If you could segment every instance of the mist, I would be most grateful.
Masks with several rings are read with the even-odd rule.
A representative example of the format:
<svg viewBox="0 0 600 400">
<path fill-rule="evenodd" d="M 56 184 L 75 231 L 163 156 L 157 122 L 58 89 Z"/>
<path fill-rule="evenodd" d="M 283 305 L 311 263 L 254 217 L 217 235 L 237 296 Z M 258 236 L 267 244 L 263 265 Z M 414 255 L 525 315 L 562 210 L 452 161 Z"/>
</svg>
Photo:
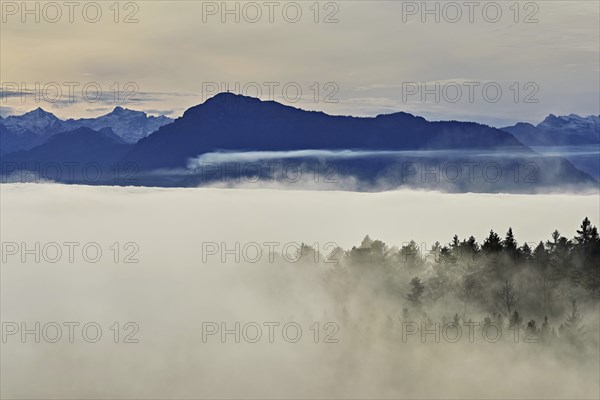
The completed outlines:
<svg viewBox="0 0 600 400">
<path fill-rule="evenodd" d="M 414 239 L 423 258 L 436 242 L 448 243 L 456 233 L 461 240 L 473 234 L 481 244 L 492 229 L 502 235 L 511 226 L 520 245 L 550 240 L 555 229 L 572 238 L 585 216 L 598 225 L 600 211 L 598 195 L 557 194 L 533 195 L 452 194 L 406 190 L 375 193 L 331 191 L 105 187 L 47 184 L 5 184 L 0 186 L 2 225 L 1 313 L 3 334 L 1 364 L 2 398 L 483 398 L 599 398 L 598 302 L 582 288 L 560 291 L 554 311 L 547 315 L 556 331 L 570 310 L 570 297 L 576 297 L 586 334 L 579 347 L 558 339 L 550 344 L 516 341 L 508 329 L 497 342 L 484 341 L 478 328 L 474 340 L 450 341 L 407 331 L 427 319 L 441 324 L 457 315 L 478 322 L 493 314 L 481 301 L 474 302 L 465 313 L 463 302 L 451 295 L 440 301 L 425 300 L 431 288 L 427 287 L 421 309 L 410 302 L 411 278 L 418 276 L 428 283 L 436 262 L 426 260 L 421 269 L 400 268 L 391 281 L 369 266 L 379 263 L 356 261 L 351 252 L 374 248 L 378 238 L 394 253 Z M 81 338 L 81 327 L 92 321 L 102 328 L 102 338 L 94 343 Z M 525 272 L 510 274 L 523 304 L 527 301 Z M 526 322 L 534 318 L 540 326 L 545 315 L 534 306 L 519 309 Z M 63 326 L 63 337 L 53 344 L 54 329 L 42 330 L 52 322 Z M 33 333 L 22 336 L 23 326 L 33 331 L 36 321 L 42 326 L 38 344 Z M 76 322 L 73 344 L 68 340 L 64 322 Z M 300 339 L 292 328 L 285 336 L 283 325 L 301 326 Z M 223 335 L 223 326 L 233 332 L 239 322 L 239 344 L 234 333 Z M 253 343 L 256 324 L 263 330 L 260 339 Z M 303 247 L 311 248 L 299 258 L 294 257 Z M 274 333 L 270 342 L 269 323 Z"/>
</svg>

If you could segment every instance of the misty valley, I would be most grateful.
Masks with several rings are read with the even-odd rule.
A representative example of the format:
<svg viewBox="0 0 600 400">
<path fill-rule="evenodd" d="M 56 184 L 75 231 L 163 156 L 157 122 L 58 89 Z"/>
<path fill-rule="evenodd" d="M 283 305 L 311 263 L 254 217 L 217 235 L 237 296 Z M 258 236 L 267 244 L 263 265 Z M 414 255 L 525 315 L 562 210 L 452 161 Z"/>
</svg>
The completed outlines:
<svg viewBox="0 0 600 400">
<path fill-rule="evenodd" d="M 537 126 L 522 124 L 500 129 L 472 122 L 434 121 L 403 112 L 364 117 L 330 115 L 227 92 L 218 94 L 173 119 L 118 107 L 100 117 L 63 120 L 42 109 L 0 119 L 0 162 L 2 358 L 2 393 L 17 398 L 44 397 L 48 392 L 59 398 L 196 398 L 200 392 L 203 398 L 598 398 L 600 342 L 600 240 L 596 226 L 600 222 L 597 116 L 549 116 Z M 65 371 L 77 383 L 65 385 L 50 371 Z"/>
<path fill-rule="evenodd" d="M 599 240 L 596 224 L 600 217 L 595 194 L 500 195 L 405 191 L 366 193 L 343 191 L 152 188 L 16 183 L 2 185 L 2 315 L 4 390 L 18 396 L 31 378 L 37 383 L 26 392 L 38 397 L 50 391 L 61 398 L 139 396 L 146 398 L 193 397 L 199 392 L 218 397 L 265 397 L 265 387 L 276 397 L 395 398 L 421 396 L 448 398 L 549 397 L 594 398 L 597 394 L 599 335 Z M 67 371 L 80 383 L 64 387 L 47 370 Z M 32 207 L 41 198 L 45 198 L 45 207 Z M 309 369 L 311 374 L 298 375 L 298 368 Z M 502 209 L 503 213 L 489 214 L 489 209 Z"/>
<path fill-rule="evenodd" d="M 198 400 L 202 399 L 333 400 L 596 400 L 600 399 L 600 8 L 599 0 L 423 1 L 357 0 L 98 1 L 0 0 L 0 399 L 13 400 Z"/>
</svg>

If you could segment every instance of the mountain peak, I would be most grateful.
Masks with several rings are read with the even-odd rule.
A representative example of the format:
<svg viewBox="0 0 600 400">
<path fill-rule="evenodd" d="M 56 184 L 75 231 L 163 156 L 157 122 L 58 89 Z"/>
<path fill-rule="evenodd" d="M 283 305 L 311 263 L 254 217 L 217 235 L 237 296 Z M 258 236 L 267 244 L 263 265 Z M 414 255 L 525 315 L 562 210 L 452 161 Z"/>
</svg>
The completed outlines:
<svg viewBox="0 0 600 400">
<path fill-rule="evenodd" d="M 547 122 L 566 121 L 583 121 L 585 120 L 594 119 L 593 115 L 585 117 L 578 115 L 580 114 L 570 113 L 572 114 L 558 116 L 553 114 L 549 114 L 542 122 L 543 123 Z"/>
<path fill-rule="evenodd" d="M 117 106 L 108 114 L 112 114 L 121 115 L 130 113 L 131 114 L 146 114 L 140 111 L 137 111 L 125 108 L 121 106 Z"/>
<path fill-rule="evenodd" d="M 40 107 L 21 115 L 12 115 L 6 118 L 2 121 L 5 126 L 13 131 L 13 132 L 24 133 L 29 131 L 38 134 L 56 133 L 60 131 L 62 121 L 53 114 L 44 110 Z"/>
<path fill-rule="evenodd" d="M 38 118 L 44 118 L 44 117 L 55 120 L 59 119 L 55 116 L 55 115 L 50 112 L 45 111 L 43 108 L 39 107 L 35 109 L 22 115 L 23 116 L 33 117 Z"/>
<path fill-rule="evenodd" d="M 551 114 L 542 121 L 537 127 L 546 130 L 569 130 L 575 133 L 592 133 L 596 132 L 597 136 L 597 129 L 598 119 L 592 116 L 586 117 L 571 113 L 570 115 L 558 116 Z"/>
<path fill-rule="evenodd" d="M 239 102 L 243 101 L 252 102 L 261 102 L 262 100 L 258 98 L 232 93 L 234 92 L 221 92 L 208 99 L 202 104 L 207 104 L 219 102 L 223 103 L 228 102 Z"/>
<path fill-rule="evenodd" d="M 212 114 L 216 115 L 225 112 L 234 112 L 234 110 L 240 111 L 243 110 L 251 114 L 254 112 L 255 108 L 250 106 L 263 105 L 267 105 L 271 106 L 262 110 L 269 109 L 278 108 L 295 109 L 292 107 L 284 105 L 275 101 L 264 101 L 258 98 L 237 94 L 230 92 L 221 92 L 207 99 L 202 103 L 192 107 L 184 112 L 184 116 L 196 115 L 197 113 Z"/>
</svg>

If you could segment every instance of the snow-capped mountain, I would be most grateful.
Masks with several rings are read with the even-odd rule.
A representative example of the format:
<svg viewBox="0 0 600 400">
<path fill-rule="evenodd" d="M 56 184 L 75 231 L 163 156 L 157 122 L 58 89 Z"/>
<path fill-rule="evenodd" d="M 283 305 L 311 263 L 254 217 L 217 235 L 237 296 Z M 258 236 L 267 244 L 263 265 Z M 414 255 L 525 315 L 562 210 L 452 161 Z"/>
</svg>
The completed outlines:
<svg viewBox="0 0 600 400">
<path fill-rule="evenodd" d="M 112 112 L 95 118 L 69 119 L 65 121 L 60 119 L 51 113 L 39 108 L 19 116 L 9 116 L 0 120 L 4 127 L 2 134 L 7 145 L 4 153 L 8 152 L 8 143 L 17 140 L 20 144 L 17 150 L 27 149 L 40 144 L 39 140 L 25 140 L 31 137 L 32 133 L 44 138 L 44 141 L 55 134 L 85 127 L 98 131 L 103 129 L 109 128 L 126 143 L 134 143 L 153 132 L 162 126 L 174 121 L 170 118 L 163 116 L 149 116 L 144 112 L 131 110 L 120 107 L 116 107 Z M 23 135 L 23 137 L 12 138 L 16 135 Z M 32 146 L 26 145 L 30 141 Z"/>
<path fill-rule="evenodd" d="M 537 127 L 544 130 L 560 130 L 567 134 L 585 134 L 594 135 L 598 138 L 600 123 L 600 116 L 592 115 L 586 117 L 582 117 L 576 114 L 572 114 L 565 116 L 556 116 L 551 114 L 543 120 Z"/>
<path fill-rule="evenodd" d="M 19 116 L 9 116 L 2 119 L 2 124 L 12 132 L 17 133 L 23 133 L 29 131 L 41 135 L 45 135 L 57 133 L 65 129 L 62 121 L 53 114 L 38 107 L 38 108 Z"/>
<path fill-rule="evenodd" d="M 566 116 L 558 116 L 551 114 L 536 126 L 528 123 L 519 123 L 513 126 L 500 128 L 510 133 L 523 143 L 529 146 L 553 146 L 576 145 L 598 144 L 600 140 L 600 116 L 592 115 L 584 117 L 575 114 L 571 114 Z"/>
<path fill-rule="evenodd" d="M 127 109 L 117 106 L 113 111 L 107 114 L 96 118 L 74 119 L 68 119 L 65 123 L 69 130 L 81 127 L 87 127 L 95 130 L 99 130 L 105 128 L 111 128 L 114 133 L 120 137 L 127 143 L 133 143 L 155 131 L 162 126 L 173 122 L 173 119 L 163 116 L 149 116 L 144 112 Z"/>
</svg>

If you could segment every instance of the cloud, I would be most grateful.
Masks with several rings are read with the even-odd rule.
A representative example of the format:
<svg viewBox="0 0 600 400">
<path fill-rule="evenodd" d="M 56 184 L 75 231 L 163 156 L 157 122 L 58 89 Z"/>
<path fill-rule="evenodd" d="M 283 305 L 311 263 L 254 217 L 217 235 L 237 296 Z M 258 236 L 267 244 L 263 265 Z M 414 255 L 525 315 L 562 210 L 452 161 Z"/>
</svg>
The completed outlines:
<svg viewBox="0 0 600 400">
<path fill-rule="evenodd" d="M 3 25 L 1 75 L 5 81 L 25 82 L 82 80 L 82 72 L 105 87 L 132 82 L 138 83 L 140 93 L 133 102 L 155 110 L 184 110 L 201 102 L 203 82 L 246 83 L 278 82 L 280 88 L 290 82 L 301 82 L 307 108 L 348 115 L 375 115 L 393 110 L 404 110 L 433 119 L 469 119 L 494 125 L 510 125 L 518 121 L 537 122 L 549 114 L 596 113 L 600 105 L 597 88 L 599 84 L 597 50 L 600 44 L 598 23 L 599 7 L 594 1 L 540 3 L 536 16 L 540 23 L 514 23 L 514 12 L 504 3 L 502 21 L 489 23 L 482 19 L 482 7 L 477 7 L 474 24 L 465 20 L 469 10 L 463 9 L 463 20 L 453 24 L 445 21 L 421 23 L 419 14 L 402 23 L 402 2 L 339 2 L 336 23 L 314 23 L 314 11 L 303 5 L 303 19 L 295 24 L 285 22 L 278 8 L 273 24 L 268 21 L 234 23 L 232 15 L 224 24 L 218 14 L 203 22 L 203 2 L 188 2 L 177 7 L 161 2 L 140 4 L 138 24 L 116 24 L 108 17 L 94 25 L 84 21 L 35 24 L 35 30 L 15 17 Z M 491 104 L 479 99 L 473 103 L 403 103 L 398 85 L 402 82 L 445 82 L 451 80 L 465 80 L 473 78 L 481 82 L 502 82 L 506 101 Z M 520 95 L 524 95 L 523 85 L 531 81 L 539 84 L 538 103 L 513 102 L 510 86 L 517 82 L 520 86 Z M 339 87 L 337 104 L 323 102 L 324 85 L 334 81 Z M 69 111 L 74 118 L 86 112 L 78 103 Z M 520 18 L 524 18 L 532 9 L 521 9 Z M 332 10 L 321 10 L 321 19 Z"/>
</svg>

